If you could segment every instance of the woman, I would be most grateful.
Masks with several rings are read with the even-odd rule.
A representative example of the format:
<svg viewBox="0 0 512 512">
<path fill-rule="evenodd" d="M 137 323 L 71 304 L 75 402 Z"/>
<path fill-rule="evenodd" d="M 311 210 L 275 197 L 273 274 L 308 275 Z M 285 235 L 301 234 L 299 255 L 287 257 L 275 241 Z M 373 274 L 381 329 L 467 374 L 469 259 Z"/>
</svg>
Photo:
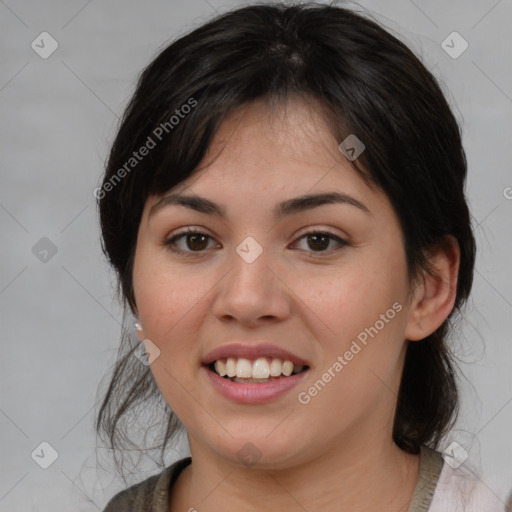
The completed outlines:
<svg viewBox="0 0 512 512">
<path fill-rule="evenodd" d="M 98 197 L 104 250 L 117 273 L 124 302 L 137 320 L 135 333 L 146 349 L 128 332 L 97 420 L 98 432 L 106 432 L 115 449 L 123 415 L 153 398 L 163 398 L 168 408 L 162 434 L 162 451 L 181 425 L 186 428 L 191 455 L 113 497 L 104 511 L 341 510 L 432 512 L 443 510 L 505 511 L 505 504 L 481 486 L 460 461 L 447 464 L 438 450 L 456 415 L 459 403 L 455 374 L 447 341 L 451 318 L 460 311 L 471 290 L 476 248 L 465 196 L 466 161 L 459 128 L 435 79 L 405 45 L 369 19 L 345 9 L 315 4 L 291 6 L 277 4 L 249 6 L 224 14 L 169 45 L 144 71 L 115 139 Z M 452 459 L 461 459 L 461 450 L 451 446 Z"/>
</svg>

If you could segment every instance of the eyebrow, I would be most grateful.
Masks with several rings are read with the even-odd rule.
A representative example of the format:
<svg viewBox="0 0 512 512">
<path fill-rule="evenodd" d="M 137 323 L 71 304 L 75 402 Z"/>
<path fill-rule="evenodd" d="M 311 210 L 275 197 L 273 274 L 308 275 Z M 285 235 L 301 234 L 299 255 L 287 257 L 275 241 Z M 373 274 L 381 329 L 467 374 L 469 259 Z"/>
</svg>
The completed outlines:
<svg viewBox="0 0 512 512">
<path fill-rule="evenodd" d="M 274 209 L 273 214 L 276 219 L 281 219 L 288 216 L 329 204 L 345 204 L 353 206 L 371 216 L 371 212 L 365 204 L 353 197 L 344 193 L 330 192 L 331 193 L 310 194 L 297 197 L 279 203 Z M 151 207 L 149 214 L 151 216 L 166 206 L 177 205 L 189 208 L 201 213 L 212 215 L 225 219 L 227 216 L 225 208 L 210 200 L 199 196 L 195 196 L 175 194 L 170 194 L 163 197 Z"/>
</svg>

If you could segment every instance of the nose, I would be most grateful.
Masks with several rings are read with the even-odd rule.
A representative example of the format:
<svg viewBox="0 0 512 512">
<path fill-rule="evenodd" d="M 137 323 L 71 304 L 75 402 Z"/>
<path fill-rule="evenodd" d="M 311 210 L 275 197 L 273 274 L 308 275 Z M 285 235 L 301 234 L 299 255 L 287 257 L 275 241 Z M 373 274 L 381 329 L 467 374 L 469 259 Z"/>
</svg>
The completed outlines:
<svg viewBox="0 0 512 512">
<path fill-rule="evenodd" d="M 212 313 L 219 319 L 223 321 L 236 321 L 248 327 L 255 327 L 263 323 L 283 321 L 290 314 L 291 306 L 291 293 L 286 283 L 286 278 L 272 257 L 269 250 L 264 249 L 252 262 L 250 258 L 245 258 L 243 252 L 233 252 L 227 263 L 229 270 L 218 286 L 217 292 L 212 307 Z"/>
</svg>

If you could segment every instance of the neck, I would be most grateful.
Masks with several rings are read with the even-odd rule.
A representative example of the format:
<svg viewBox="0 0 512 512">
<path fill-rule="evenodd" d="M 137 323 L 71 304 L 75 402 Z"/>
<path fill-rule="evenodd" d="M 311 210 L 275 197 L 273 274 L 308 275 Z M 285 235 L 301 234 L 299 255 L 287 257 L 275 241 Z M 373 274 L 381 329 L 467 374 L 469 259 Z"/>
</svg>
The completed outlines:
<svg viewBox="0 0 512 512">
<path fill-rule="evenodd" d="M 405 453 L 393 443 L 361 438 L 361 443 L 343 443 L 341 448 L 320 454 L 304 463 L 299 463 L 284 469 L 263 470 L 243 467 L 219 458 L 191 442 L 192 464 L 185 468 L 176 482 L 172 495 L 171 510 L 195 510 L 202 512 L 223 510 L 229 511 L 253 512 L 262 510 L 262 504 L 266 511 L 296 510 L 300 511 L 321 509 L 325 512 L 348 510 L 352 512 L 379 512 L 407 510 L 418 479 L 419 465 L 419 456 Z"/>
</svg>

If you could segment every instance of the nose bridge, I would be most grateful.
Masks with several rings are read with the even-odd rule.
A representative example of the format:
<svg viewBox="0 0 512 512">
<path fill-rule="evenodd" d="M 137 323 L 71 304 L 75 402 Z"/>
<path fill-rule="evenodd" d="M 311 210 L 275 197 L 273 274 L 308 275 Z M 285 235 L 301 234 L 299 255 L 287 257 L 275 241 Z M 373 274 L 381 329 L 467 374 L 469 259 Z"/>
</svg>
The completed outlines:
<svg viewBox="0 0 512 512">
<path fill-rule="evenodd" d="M 246 237 L 236 248 L 235 252 L 227 259 L 230 270 L 220 284 L 220 289 L 214 304 L 214 313 L 218 318 L 227 316 L 234 317 L 243 322 L 250 322 L 262 317 L 278 317 L 286 314 L 287 308 L 287 300 L 282 286 L 271 269 L 273 266 L 270 252 L 261 245 L 252 237 Z"/>
<path fill-rule="evenodd" d="M 248 236 L 236 247 L 235 252 L 229 259 L 229 264 L 233 270 L 228 275 L 228 281 L 230 292 L 243 297 L 252 297 L 253 301 L 259 300 L 262 295 L 266 295 L 270 292 L 269 285 L 269 281 L 274 279 L 274 277 L 267 267 L 271 265 L 270 258 L 270 251 L 259 244 L 254 237 Z"/>
</svg>

